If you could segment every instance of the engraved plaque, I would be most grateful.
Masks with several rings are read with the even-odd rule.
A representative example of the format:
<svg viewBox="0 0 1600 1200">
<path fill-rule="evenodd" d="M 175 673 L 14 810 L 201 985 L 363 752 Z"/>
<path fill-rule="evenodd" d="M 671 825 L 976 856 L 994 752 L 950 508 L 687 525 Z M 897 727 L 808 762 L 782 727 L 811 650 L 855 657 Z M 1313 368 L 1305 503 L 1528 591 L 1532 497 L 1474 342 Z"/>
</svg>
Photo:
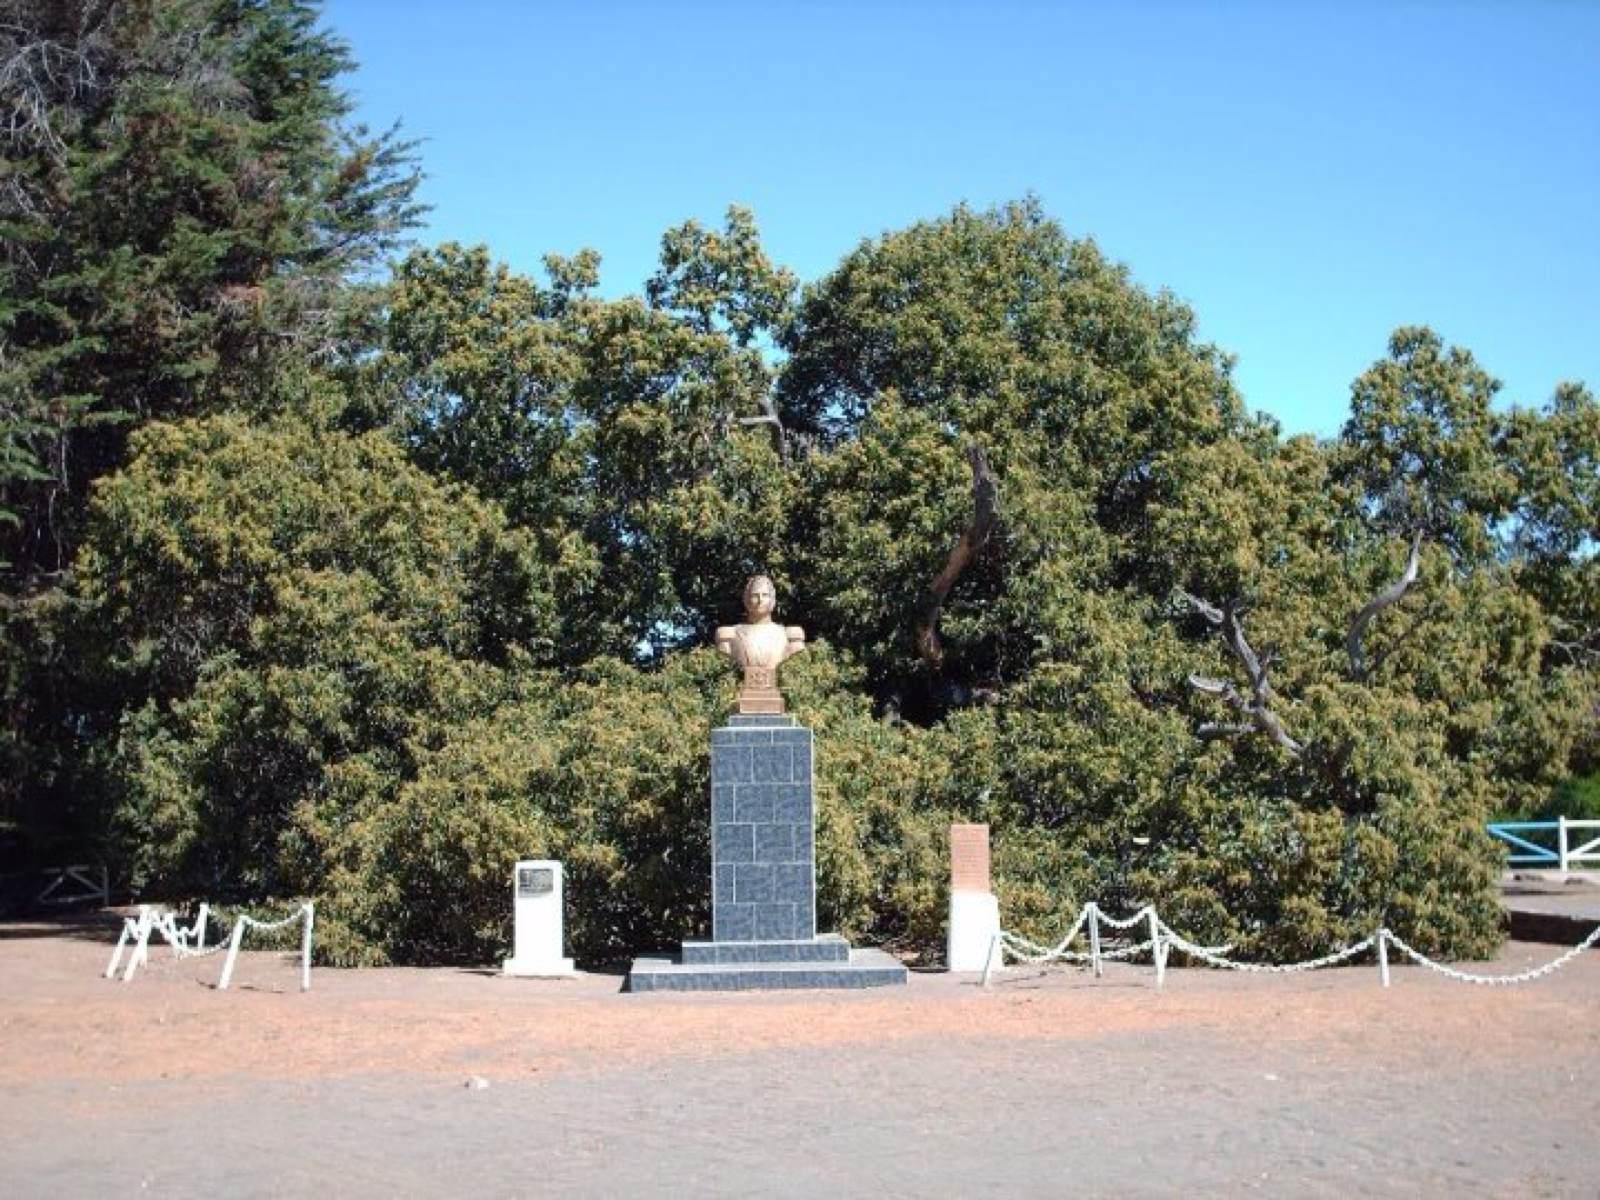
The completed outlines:
<svg viewBox="0 0 1600 1200">
<path fill-rule="evenodd" d="M 554 890 L 554 871 L 549 868 L 518 868 L 517 893 L 519 897 L 528 897 L 549 894 Z"/>
<path fill-rule="evenodd" d="M 950 828 L 951 862 L 951 889 L 955 891 L 987 893 L 990 889 L 990 863 L 989 826 L 985 824 L 952 824 Z"/>
</svg>

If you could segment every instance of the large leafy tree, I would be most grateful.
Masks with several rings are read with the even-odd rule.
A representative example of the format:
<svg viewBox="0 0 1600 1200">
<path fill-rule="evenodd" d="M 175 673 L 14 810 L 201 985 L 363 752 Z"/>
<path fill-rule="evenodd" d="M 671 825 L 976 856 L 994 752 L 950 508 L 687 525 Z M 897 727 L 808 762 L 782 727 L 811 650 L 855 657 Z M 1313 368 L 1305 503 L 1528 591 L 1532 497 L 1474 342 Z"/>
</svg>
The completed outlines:
<svg viewBox="0 0 1600 1200">
<path fill-rule="evenodd" d="M 762 253 L 749 213 L 733 208 L 720 234 L 689 222 L 664 237 L 661 271 L 648 283 L 649 299 L 594 297 L 599 258 L 591 253 L 547 259 L 547 285 L 492 264 L 486 252 L 449 245 L 413 254 L 398 268 L 384 350 L 365 385 L 395 398 L 395 425 L 422 465 L 461 480 L 503 504 L 515 521 L 539 533 L 562 576 L 568 648 L 574 663 L 599 652 L 649 656 L 702 640 L 745 574 L 760 567 L 782 574 L 791 462 L 801 431 L 784 427 L 771 406 L 772 370 L 758 342 L 784 319 L 794 281 Z"/>
<path fill-rule="evenodd" d="M 367 334 L 374 311 L 368 288 L 357 287 L 413 221 L 415 176 L 406 143 L 345 124 L 349 106 L 336 83 L 350 61 L 340 41 L 316 27 L 316 7 L 301 0 L 3 0 L 0 11 L 0 235 L 0 655 L 6 663 L 0 698 L 0 818 L 71 832 L 70 808 L 87 785 L 75 776 L 94 748 L 82 742 L 104 697 L 69 693 L 70 668 L 56 613 L 80 543 L 91 485 L 126 461 L 129 436 L 148 421 L 229 410 L 268 411 L 307 387 L 285 385 Z"/>
<path fill-rule="evenodd" d="M 96 492 L 87 546 L 79 558 L 73 623 L 83 630 L 75 669 L 124 698 L 122 722 L 104 732 L 120 794 L 116 816 L 134 885 L 230 899 L 330 891 L 352 826 L 390 798 L 445 728 L 483 712 L 505 691 L 507 672 L 553 662 L 557 627 L 548 578 L 527 535 L 509 530 L 498 509 L 418 470 L 380 433 L 351 436 L 295 418 L 261 426 L 227 416 L 151 426 L 134 437 L 135 459 Z"/>
</svg>

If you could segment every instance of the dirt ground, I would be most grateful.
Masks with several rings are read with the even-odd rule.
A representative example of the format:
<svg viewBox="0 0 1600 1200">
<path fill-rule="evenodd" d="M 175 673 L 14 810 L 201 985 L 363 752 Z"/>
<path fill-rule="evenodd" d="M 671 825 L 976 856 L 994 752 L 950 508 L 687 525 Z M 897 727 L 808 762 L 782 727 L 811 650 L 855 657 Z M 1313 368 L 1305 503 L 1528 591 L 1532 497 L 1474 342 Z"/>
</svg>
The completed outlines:
<svg viewBox="0 0 1600 1200">
<path fill-rule="evenodd" d="M 1600 1110 L 1600 953 L 1589 953 L 1540 983 L 1511 988 L 1472 987 L 1399 965 L 1386 991 L 1373 964 L 1289 978 L 1176 969 L 1158 991 L 1149 966 L 1112 966 L 1101 981 L 1073 969 L 1014 969 L 987 991 L 971 977 L 915 973 L 906 988 L 844 993 L 625 996 L 618 975 L 585 975 L 569 981 L 506 980 L 487 970 L 315 970 L 310 993 L 299 992 L 297 964 L 275 953 L 243 955 L 231 991 L 215 991 L 221 958 L 173 962 L 163 947 L 129 984 L 103 980 L 114 924 L 0 924 L 0 1195 L 74 1197 L 106 1192 L 161 1196 L 644 1195 L 1381 1195 L 1600 1196 L 1592 1142 Z M 1512 943 L 1487 970 L 1512 971 L 1553 958 L 1560 948 Z"/>
</svg>

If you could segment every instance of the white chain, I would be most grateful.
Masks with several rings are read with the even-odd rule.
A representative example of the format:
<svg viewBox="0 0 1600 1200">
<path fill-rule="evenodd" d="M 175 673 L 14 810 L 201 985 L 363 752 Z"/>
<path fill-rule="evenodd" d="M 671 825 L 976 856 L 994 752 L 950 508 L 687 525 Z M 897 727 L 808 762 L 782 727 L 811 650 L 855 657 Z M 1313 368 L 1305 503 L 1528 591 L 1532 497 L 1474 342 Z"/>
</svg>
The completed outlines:
<svg viewBox="0 0 1600 1200">
<path fill-rule="evenodd" d="M 174 913 L 157 909 L 149 912 L 142 918 L 152 934 L 159 934 L 168 942 L 174 953 L 173 958 L 160 965 L 170 965 L 174 962 L 206 957 L 229 950 L 229 936 L 218 936 L 211 945 L 200 948 L 189 945 L 190 938 L 197 936 L 199 928 L 198 921 L 187 927 L 178 924 Z M 275 930 L 305 919 L 310 905 L 302 905 L 285 917 L 276 921 L 264 921 L 242 913 L 235 918 L 235 923 L 264 930 Z M 137 938 L 140 931 L 141 918 L 124 918 L 124 924 L 127 935 Z M 140 961 L 147 970 L 159 969 L 158 964 L 146 957 Z"/>
<path fill-rule="evenodd" d="M 1094 951 L 1071 951 L 1066 948 L 1076 937 L 1090 918 L 1113 929 L 1128 929 L 1140 924 L 1147 924 L 1153 914 L 1153 907 L 1147 905 L 1128 918 L 1114 918 L 1103 912 L 1096 903 L 1090 902 L 1081 909 L 1070 930 L 1054 947 L 1048 947 L 1008 931 L 1000 931 L 999 937 L 1002 945 L 1015 959 L 1030 964 L 1058 961 L 1090 963 L 1095 960 Z M 1099 954 L 1100 961 L 1121 961 L 1153 949 L 1154 939 L 1148 938 L 1140 942 L 1114 950 L 1102 950 Z M 1234 948 L 1231 944 L 1215 947 L 1196 947 L 1205 954 L 1225 954 Z M 1171 933 L 1163 924 L 1163 929 L 1170 939 Z"/>
<path fill-rule="evenodd" d="M 1238 962 L 1199 946 L 1178 935 L 1162 921 L 1161 928 L 1165 940 L 1175 949 L 1215 967 L 1249 973 L 1276 974 L 1291 974 L 1333 965 L 1356 957 L 1374 946 L 1377 935 L 1371 935 L 1359 942 L 1322 957 L 1289 964 L 1263 964 Z"/>
<path fill-rule="evenodd" d="M 1431 960 L 1386 928 L 1350 945 L 1318 958 L 1285 964 L 1244 963 L 1226 957 L 1232 946 L 1202 947 L 1177 934 L 1148 905 L 1127 919 L 1108 917 L 1093 901 L 1084 906 L 1067 935 L 1052 949 L 1006 930 L 997 935 L 1000 953 L 997 963 L 1003 966 L 1006 951 L 1015 959 L 1034 965 L 1050 961 L 1093 962 L 1096 955 L 1066 949 L 1088 921 L 1124 930 L 1154 919 L 1162 943 L 1208 965 L 1223 969 L 1256 974 L 1293 974 L 1331 966 L 1353 959 L 1376 947 L 1382 952 L 1380 941 L 1391 944 L 1420 965 L 1452 979 L 1477 985 L 1502 986 L 1531 982 L 1559 970 L 1588 949 L 1600 942 L 1600 925 L 1595 928 L 1582 942 L 1544 965 L 1511 975 L 1483 975 L 1462 971 Z M 1154 938 L 1097 955 L 1103 961 L 1126 959 L 1155 948 Z"/>
<path fill-rule="evenodd" d="M 1001 937 L 1009 953 L 1020 961 L 1032 964 L 1061 960 L 1072 962 L 1089 962 L 1093 958 L 1089 952 L 1072 951 L 1061 948 L 1047 948 L 1014 934 L 1002 932 Z M 1101 952 L 1100 957 L 1103 961 L 1112 961 L 1130 958 L 1151 948 L 1153 942 L 1148 939 L 1142 942 L 1115 950 Z"/>
<path fill-rule="evenodd" d="M 203 948 L 190 948 L 186 946 L 180 947 L 179 958 L 196 958 L 205 957 L 225 951 L 227 947 L 227 939 L 223 938 L 211 945 Z"/>
<path fill-rule="evenodd" d="M 307 906 L 303 905 L 287 916 L 277 921 L 264 921 L 242 914 L 237 918 L 247 926 L 263 930 L 271 930 L 281 928 L 300 920 L 306 916 Z"/>
<path fill-rule="evenodd" d="M 1088 907 L 1093 907 L 1100 922 L 1115 929 L 1125 929 L 1148 920 L 1151 911 L 1151 906 L 1146 906 L 1140 909 L 1130 917 L 1122 919 L 1113 918 L 1100 909 L 1098 905 L 1091 903 Z"/>
<path fill-rule="evenodd" d="M 1025 954 L 1014 951 L 1015 956 L 1030 962 L 1042 962 L 1049 958 L 1066 956 L 1071 953 L 1065 949 L 1077 936 L 1088 917 L 1090 906 L 1086 905 L 1080 912 L 1074 923 L 1066 935 L 1051 949 L 1012 933 L 1001 931 L 1000 936 L 1003 942 L 1008 939 L 1027 949 Z"/>
<path fill-rule="evenodd" d="M 1511 975 L 1484 975 L 1466 972 L 1435 962 L 1416 950 L 1392 932 L 1385 930 L 1384 934 L 1390 942 L 1418 964 L 1460 982 L 1490 986 L 1501 986 L 1519 984 L 1534 981 L 1558 970 L 1600 941 L 1600 926 L 1597 926 L 1582 942 L 1544 965 Z"/>
</svg>

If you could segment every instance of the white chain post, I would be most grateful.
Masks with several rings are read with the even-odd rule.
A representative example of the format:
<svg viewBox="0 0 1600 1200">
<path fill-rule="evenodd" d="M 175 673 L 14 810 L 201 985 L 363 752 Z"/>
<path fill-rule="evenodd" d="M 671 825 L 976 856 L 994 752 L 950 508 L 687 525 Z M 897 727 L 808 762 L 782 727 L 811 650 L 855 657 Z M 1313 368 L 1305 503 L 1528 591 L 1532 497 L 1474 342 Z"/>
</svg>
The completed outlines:
<svg viewBox="0 0 1600 1200">
<path fill-rule="evenodd" d="M 1387 948 L 1388 932 L 1386 928 L 1380 926 L 1375 936 L 1380 974 L 1381 986 L 1387 989 L 1390 985 L 1390 974 Z"/>
<path fill-rule="evenodd" d="M 218 985 L 218 990 L 227 990 L 236 961 L 245 927 L 249 919 L 241 913 L 235 921 L 222 973 Z"/>
<path fill-rule="evenodd" d="M 1567 824 L 1567 820 L 1564 815 L 1558 818 L 1559 869 L 1564 875 L 1569 869 L 1569 842 Z"/>
<path fill-rule="evenodd" d="M 990 986 L 992 974 L 996 968 L 1003 965 L 1003 951 L 1002 940 L 1005 935 L 1001 932 L 996 932 L 991 939 L 991 945 L 986 960 L 982 980 L 982 987 Z"/>
<path fill-rule="evenodd" d="M 1100 919 L 1100 914 L 1097 903 L 1091 901 L 1087 907 L 1089 929 L 1090 953 L 1093 975 L 1097 978 L 1103 977 L 1103 966 L 1101 954 Z"/>
<path fill-rule="evenodd" d="M 132 918 L 124 918 L 121 932 L 108 965 L 104 974 L 104 978 L 110 979 L 115 975 L 125 947 L 133 933 L 136 924 Z"/>
<path fill-rule="evenodd" d="M 196 953 L 203 952 L 205 948 L 209 910 L 209 904 L 203 901 L 199 907 L 198 915 L 194 928 L 194 932 L 196 936 Z"/>
<path fill-rule="evenodd" d="M 312 939 L 314 916 L 314 902 L 308 902 L 304 907 L 304 915 L 305 919 L 302 940 L 302 991 L 308 991 L 311 986 L 310 982 Z"/>
<path fill-rule="evenodd" d="M 151 920 L 148 906 L 141 905 L 137 925 L 135 943 L 131 951 L 122 979 L 124 983 L 130 981 L 138 966 L 145 960 L 149 936 L 151 929 Z"/>
<path fill-rule="evenodd" d="M 182 958 L 184 950 L 184 940 L 177 924 L 175 915 L 169 912 L 160 915 L 157 919 L 157 928 L 169 945 L 174 959 Z"/>
<path fill-rule="evenodd" d="M 1155 967 L 1157 989 L 1163 988 L 1166 962 L 1166 952 L 1162 943 L 1159 919 L 1153 904 L 1147 908 L 1151 939 L 1152 954 Z"/>
</svg>

